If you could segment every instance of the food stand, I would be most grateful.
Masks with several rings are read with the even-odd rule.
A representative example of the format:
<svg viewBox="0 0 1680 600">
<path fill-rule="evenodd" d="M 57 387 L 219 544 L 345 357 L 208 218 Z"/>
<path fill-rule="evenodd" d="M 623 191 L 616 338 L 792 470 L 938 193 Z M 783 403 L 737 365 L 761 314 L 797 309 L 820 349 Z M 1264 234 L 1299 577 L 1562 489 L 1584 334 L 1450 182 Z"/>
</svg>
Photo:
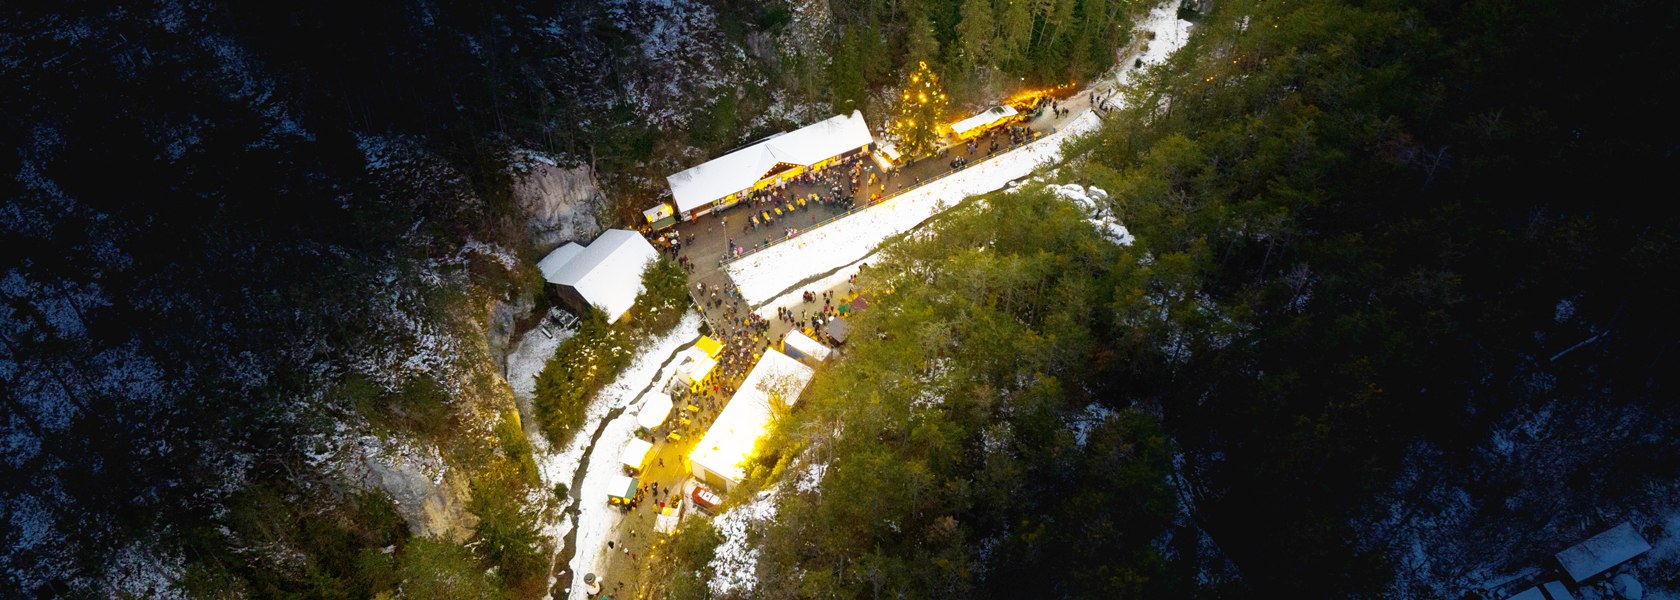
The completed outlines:
<svg viewBox="0 0 1680 600">
<path fill-rule="evenodd" d="M 635 496 L 639 483 L 637 478 L 621 475 L 615 475 L 608 487 L 609 491 L 608 499 L 609 505 L 620 506 L 628 506 Z"/>
<path fill-rule="evenodd" d="M 640 473 L 653 446 L 651 442 L 634 437 L 629 443 L 621 456 L 621 461 L 628 473 Z"/>
</svg>

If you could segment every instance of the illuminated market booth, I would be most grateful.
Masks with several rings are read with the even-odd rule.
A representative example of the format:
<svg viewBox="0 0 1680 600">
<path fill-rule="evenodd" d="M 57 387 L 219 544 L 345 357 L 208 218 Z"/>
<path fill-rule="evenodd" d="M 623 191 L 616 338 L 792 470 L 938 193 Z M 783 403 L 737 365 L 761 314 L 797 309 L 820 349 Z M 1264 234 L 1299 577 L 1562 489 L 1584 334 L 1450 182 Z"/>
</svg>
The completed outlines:
<svg viewBox="0 0 1680 600">
<path fill-rule="evenodd" d="M 774 405 L 781 403 L 792 406 L 814 374 L 814 369 L 774 349 L 766 349 L 762 357 L 743 380 L 737 391 L 698 444 L 690 457 L 691 472 L 701 482 L 726 492 L 739 484 L 745 473 L 744 465 L 753 452 L 757 442 L 766 432 L 773 418 Z"/>
<path fill-rule="evenodd" d="M 861 113 L 855 110 L 849 115 L 838 115 L 793 131 L 781 133 L 668 177 L 675 213 L 684 221 L 735 205 L 748 193 L 784 183 L 809 170 L 815 170 L 866 151 L 874 141 Z M 658 222 L 652 217 L 663 212 L 658 206 L 644 214 L 656 228 Z"/>
<path fill-rule="evenodd" d="M 1012 106 L 994 106 L 980 113 L 962 120 L 951 126 L 951 135 L 958 141 L 967 140 L 980 135 L 998 126 L 1012 123 L 1019 114 Z"/>
</svg>

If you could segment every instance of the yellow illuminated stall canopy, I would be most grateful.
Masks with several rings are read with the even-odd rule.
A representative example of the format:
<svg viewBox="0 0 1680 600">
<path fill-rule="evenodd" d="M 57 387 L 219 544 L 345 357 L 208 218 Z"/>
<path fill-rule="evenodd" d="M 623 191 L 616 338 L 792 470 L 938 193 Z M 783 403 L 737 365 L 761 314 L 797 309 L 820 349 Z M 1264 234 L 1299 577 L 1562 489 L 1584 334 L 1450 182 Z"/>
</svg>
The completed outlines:
<svg viewBox="0 0 1680 600">
<path fill-rule="evenodd" d="M 700 349 L 709 357 L 716 358 L 722 350 L 722 343 L 708 336 L 702 336 L 696 343 L 696 347 Z"/>
</svg>

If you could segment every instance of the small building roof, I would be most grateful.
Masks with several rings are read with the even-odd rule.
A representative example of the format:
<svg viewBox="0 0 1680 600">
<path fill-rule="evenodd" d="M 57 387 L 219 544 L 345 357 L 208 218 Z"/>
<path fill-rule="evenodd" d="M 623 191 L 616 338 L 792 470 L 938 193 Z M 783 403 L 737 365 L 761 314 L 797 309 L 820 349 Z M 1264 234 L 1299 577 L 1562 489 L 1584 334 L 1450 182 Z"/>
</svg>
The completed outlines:
<svg viewBox="0 0 1680 600">
<path fill-rule="evenodd" d="M 1507 598 L 1507 600 L 1548 600 L 1539 587 L 1531 587 Z"/>
<path fill-rule="evenodd" d="M 572 242 L 556 250 L 539 262 L 539 266 L 548 282 L 573 288 L 586 302 L 599 307 L 606 313 L 610 322 L 614 322 L 628 311 L 642 290 L 641 276 L 648 264 L 657 259 L 657 252 L 645 238 L 633 231 L 614 229 L 603 232 L 590 246 L 580 246 Z"/>
<path fill-rule="evenodd" d="M 847 321 L 844 317 L 837 317 L 828 322 L 825 326 L 826 333 L 835 341 L 843 343 L 849 335 L 849 327 Z"/>
<path fill-rule="evenodd" d="M 668 182 L 677 211 L 685 213 L 750 187 L 762 179 L 780 163 L 808 166 L 872 143 L 873 139 L 860 111 L 855 110 L 849 115 L 838 115 L 793 131 L 779 134 L 694 167 L 668 176 Z"/>
<path fill-rule="evenodd" d="M 959 135 L 974 129 L 990 125 L 998 121 L 1019 114 L 1012 106 L 993 106 L 987 110 L 958 122 L 951 127 L 953 133 Z"/>
<path fill-rule="evenodd" d="M 762 357 L 743 380 L 737 391 L 696 447 L 691 456 L 691 463 L 696 470 L 703 468 L 737 484 L 744 475 L 743 465 L 752 453 L 758 439 L 764 435 L 772 418 L 771 403 L 774 396 L 790 404 L 794 404 L 814 373 L 813 369 L 773 349 L 766 349 Z"/>
<path fill-rule="evenodd" d="M 1630 522 L 1624 522 L 1615 527 L 1556 554 L 1557 561 L 1576 583 L 1582 582 L 1611 568 L 1650 550 L 1651 546 L 1637 531 Z"/>
<path fill-rule="evenodd" d="M 809 357 L 817 361 L 825 361 L 831 351 L 831 349 L 797 330 L 791 330 L 784 340 L 785 348 L 792 354 L 796 354 Z"/>
</svg>

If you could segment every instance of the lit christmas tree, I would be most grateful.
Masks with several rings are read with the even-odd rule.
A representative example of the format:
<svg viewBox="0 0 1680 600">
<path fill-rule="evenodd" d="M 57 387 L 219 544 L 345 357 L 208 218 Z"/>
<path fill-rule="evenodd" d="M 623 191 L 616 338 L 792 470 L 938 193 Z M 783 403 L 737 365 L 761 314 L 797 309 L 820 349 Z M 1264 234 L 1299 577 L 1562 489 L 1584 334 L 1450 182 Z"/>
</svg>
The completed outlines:
<svg viewBox="0 0 1680 600">
<path fill-rule="evenodd" d="M 918 68 L 909 74 L 899 96 L 900 103 L 896 118 L 889 124 L 888 130 L 897 141 L 900 151 L 911 156 L 925 155 L 936 149 L 946 129 L 945 116 L 948 105 L 948 99 L 938 81 L 938 76 L 929 69 L 926 61 L 918 61 Z"/>
</svg>

